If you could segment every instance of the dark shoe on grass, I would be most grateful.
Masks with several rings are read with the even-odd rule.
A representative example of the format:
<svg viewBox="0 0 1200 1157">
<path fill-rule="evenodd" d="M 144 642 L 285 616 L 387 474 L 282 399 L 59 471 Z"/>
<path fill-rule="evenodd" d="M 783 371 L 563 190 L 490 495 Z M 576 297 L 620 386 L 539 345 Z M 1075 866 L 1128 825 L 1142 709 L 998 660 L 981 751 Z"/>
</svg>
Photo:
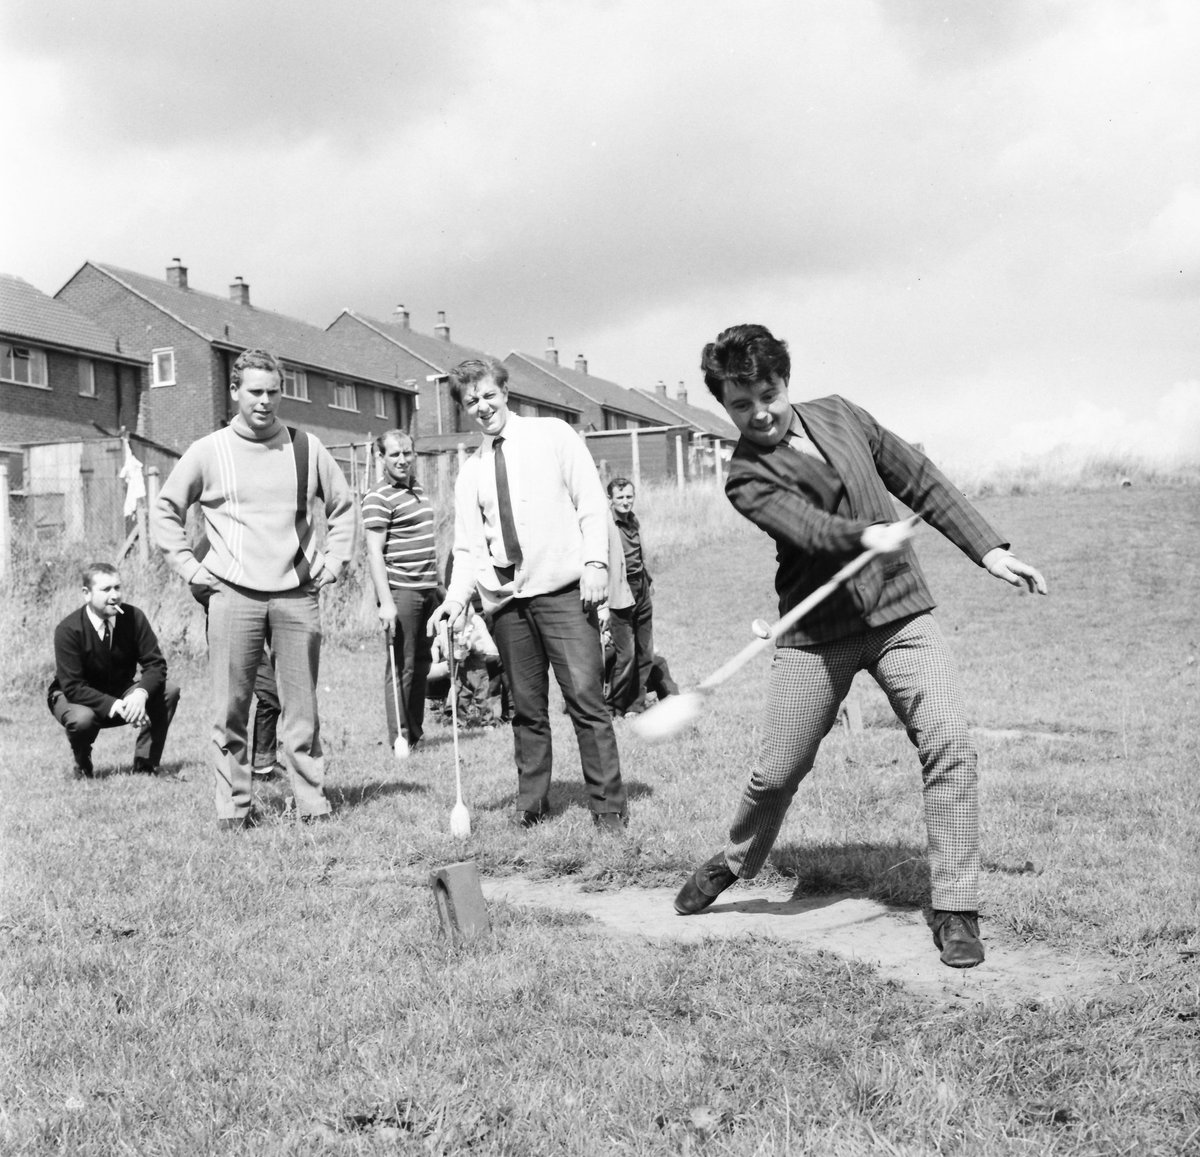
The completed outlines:
<svg viewBox="0 0 1200 1157">
<path fill-rule="evenodd" d="M 70 781 L 94 778 L 94 770 L 89 760 L 87 764 L 76 762 L 66 771 L 66 778 Z"/>
<path fill-rule="evenodd" d="M 548 813 L 522 810 L 518 810 L 515 815 L 513 821 L 515 825 L 523 829 L 529 829 L 545 821 L 548 817 Z"/>
<path fill-rule="evenodd" d="M 971 968 L 983 962 L 985 954 L 979 934 L 978 914 L 974 912 L 959 912 L 934 910 L 931 926 L 935 944 L 941 951 L 940 958 L 944 964 L 956 968 Z"/>
<path fill-rule="evenodd" d="M 302 823 L 309 826 L 323 823 L 331 821 L 333 817 L 333 811 L 318 813 L 301 815 L 300 819 Z"/>
<path fill-rule="evenodd" d="M 627 817 L 620 813 L 614 812 L 593 813 L 592 819 L 595 826 L 602 833 L 624 836 L 627 825 Z"/>
<path fill-rule="evenodd" d="M 216 822 L 219 830 L 239 830 L 259 827 L 261 820 L 261 814 L 253 808 L 242 816 L 234 817 L 219 817 Z"/>
<path fill-rule="evenodd" d="M 699 867 L 682 888 L 675 899 L 674 907 L 678 914 L 689 915 L 701 912 L 712 904 L 719 894 L 731 886 L 738 878 L 728 866 L 723 853 L 718 853 Z"/>
</svg>

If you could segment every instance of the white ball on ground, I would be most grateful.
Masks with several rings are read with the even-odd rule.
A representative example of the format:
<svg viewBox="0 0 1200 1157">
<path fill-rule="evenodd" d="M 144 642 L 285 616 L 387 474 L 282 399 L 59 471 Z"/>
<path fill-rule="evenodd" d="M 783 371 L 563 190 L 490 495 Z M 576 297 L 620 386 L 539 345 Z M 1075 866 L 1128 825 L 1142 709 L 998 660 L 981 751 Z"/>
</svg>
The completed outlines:
<svg viewBox="0 0 1200 1157">
<path fill-rule="evenodd" d="M 691 691 L 668 697 L 637 717 L 631 726 L 634 731 L 646 743 L 665 742 L 696 722 L 701 712 L 704 698 L 699 692 Z"/>
</svg>

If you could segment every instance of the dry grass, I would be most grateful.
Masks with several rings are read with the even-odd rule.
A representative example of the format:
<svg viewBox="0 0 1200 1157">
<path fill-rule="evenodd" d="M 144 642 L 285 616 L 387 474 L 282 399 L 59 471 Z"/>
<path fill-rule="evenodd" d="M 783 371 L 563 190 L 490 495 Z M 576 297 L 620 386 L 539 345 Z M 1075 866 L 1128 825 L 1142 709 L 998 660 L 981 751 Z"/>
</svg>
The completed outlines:
<svg viewBox="0 0 1200 1157">
<path fill-rule="evenodd" d="M 860 965 L 763 941 L 676 946 L 607 940 L 579 920 L 496 905 L 494 941 L 456 950 L 437 938 L 426 874 L 463 853 L 446 832 L 454 780 L 448 732 L 433 725 L 428 751 L 398 769 L 385 747 L 379 701 L 384 654 L 375 637 L 349 635 L 326 652 L 322 711 L 337 818 L 324 828 L 299 828 L 286 816 L 286 789 L 265 788 L 268 824 L 231 837 L 212 828 L 203 669 L 172 643 L 170 659 L 186 690 L 168 753 L 192 778 L 178 785 L 119 774 L 130 758 L 128 737 L 109 732 L 96 747 L 106 778 L 69 785 L 57 776 L 67 750 L 35 683 L 12 689 L 2 704 L 3 855 L 0 1148 L 6 1153 L 469 1153 L 1178 1154 L 1200 1147 L 1199 822 L 1200 713 L 1196 491 L 1134 489 L 983 499 L 981 506 L 1053 583 L 1049 599 L 1023 598 L 993 582 L 925 530 L 919 542 L 980 734 L 988 929 L 1011 950 L 1026 940 L 1118 960 L 1122 984 L 1075 1004 L 962 1007 L 924 1003 Z M 758 738 L 765 662 L 730 683 L 697 730 L 669 749 L 643 747 L 620 732 L 634 815 L 628 842 L 592 833 L 567 722 L 556 715 L 555 819 L 527 834 L 507 824 L 514 785 L 510 736 L 501 730 L 463 735 L 463 775 L 475 830 L 469 850 L 485 873 L 569 874 L 590 887 L 673 883 L 719 844 Z M 867 731 L 832 734 L 784 829 L 765 887 L 847 891 L 912 906 L 928 898 L 915 757 L 871 686 L 861 689 Z M 746 641 L 751 618 L 773 614 L 771 546 L 713 496 L 667 517 L 664 493 L 642 506 L 657 577 L 657 635 L 681 682 L 695 682 Z"/>
</svg>

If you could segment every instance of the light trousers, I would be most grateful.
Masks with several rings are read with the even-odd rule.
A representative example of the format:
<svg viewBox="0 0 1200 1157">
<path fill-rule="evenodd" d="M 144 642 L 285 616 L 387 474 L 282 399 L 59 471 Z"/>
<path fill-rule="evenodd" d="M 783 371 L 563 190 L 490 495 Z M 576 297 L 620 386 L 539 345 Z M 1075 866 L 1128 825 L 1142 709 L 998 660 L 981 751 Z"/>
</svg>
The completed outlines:
<svg viewBox="0 0 1200 1157">
<path fill-rule="evenodd" d="M 317 693 L 321 639 L 318 593 L 310 588 L 269 594 L 222 583 L 214 591 L 208 603 L 209 662 L 214 715 L 212 758 L 217 818 L 241 818 L 250 811 L 252 775 L 247 733 L 250 703 L 265 642 L 270 641 L 280 709 L 279 736 L 298 815 L 303 816 L 326 814 L 332 809 L 324 793 L 324 759 L 321 745 Z"/>
<path fill-rule="evenodd" d="M 838 711 L 858 670 L 867 670 L 881 687 L 919 754 L 931 874 L 932 908 L 953 911 L 977 911 L 980 866 L 976 752 L 969 735 L 959 681 L 938 626 L 927 612 L 849 638 L 812 646 L 777 648 L 772 665 L 765 735 L 757 765 L 743 793 L 733 821 L 725 854 L 731 870 L 743 878 L 754 878 L 767 859 L 797 789 L 813 766 L 820 743 L 836 721 Z"/>
</svg>

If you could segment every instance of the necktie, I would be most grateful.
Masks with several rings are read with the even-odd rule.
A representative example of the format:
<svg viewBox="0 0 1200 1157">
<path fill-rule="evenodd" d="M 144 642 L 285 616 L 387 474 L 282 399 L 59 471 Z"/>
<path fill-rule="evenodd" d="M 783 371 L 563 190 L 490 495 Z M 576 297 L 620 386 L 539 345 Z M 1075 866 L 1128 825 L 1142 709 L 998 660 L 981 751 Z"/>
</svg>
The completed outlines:
<svg viewBox="0 0 1200 1157">
<path fill-rule="evenodd" d="M 103 640 L 106 647 L 107 648 L 111 649 L 112 635 L 112 629 L 111 620 L 105 618 Z"/>
<path fill-rule="evenodd" d="M 509 565 L 515 566 L 522 558 L 514 520 L 506 465 L 502 445 L 504 438 L 496 437 L 493 444 L 498 509 L 503 542 Z"/>
</svg>

